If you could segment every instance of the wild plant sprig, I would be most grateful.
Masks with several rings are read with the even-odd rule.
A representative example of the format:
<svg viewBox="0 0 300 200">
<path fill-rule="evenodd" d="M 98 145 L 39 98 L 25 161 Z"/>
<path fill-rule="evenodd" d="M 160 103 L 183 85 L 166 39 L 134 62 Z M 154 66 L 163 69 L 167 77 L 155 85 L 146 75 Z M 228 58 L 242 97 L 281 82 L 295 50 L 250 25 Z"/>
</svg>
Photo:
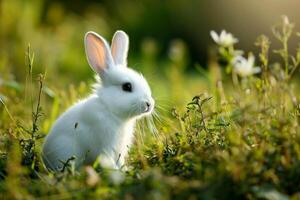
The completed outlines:
<svg viewBox="0 0 300 200">
<path fill-rule="evenodd" d="M 289 77 L 292 77 L 298 68 L 300 64 L 300 43 L 296 51 L 296 55 L 295 56 L 291 56 L 291 58 L 293 65 L 289 75 Z M 296 35 L 300 38 L 300 34 L 299 31 Z"/>
<path fill-rule="evenodd" d="M 39 86 L 38 97 L 37 103 L 35 111 L 32 112 L 32 119 L 33 117 L 32 124 L 32 135 L 35 135 L 38 130 L 38 119 L 42 116 L 41 109 L 42 111 L 41 104 L 41 97 L 43 86 L 44 76 L 41 74 L 39 74 L 38 79 Z"/>
<path fill-rule="evenodd" d="M 282 45 L 282 48 L 280 49 L 274 50 L 275 53 L 280 55 L 282 57 L 284 64 L 284 69 L 286 77 L 287 80 L 289 77 L 290 64 L 289 59 L 289 55 L 288 42 L 293 32 L 294 26 L 294 24 L 290 22 L 287 16 L 282 16 L 282 20 L 281 24 L 277 25 L 272 28 L 272 31 L 276 39 L 280 41 Z"/>
<path fill-rule="evenodd" d="M 30 45 L 29 44 L 27 50 L 26 54 L 26 58 L 28 70 L 28 74 L 26 76 L 26 89 L 28 84 L 29 85 L 30 95 L 30 102 L 32 111 L 31 116 L 32 120 L 31 121 L 31 126 L 30 128 L 26 128 L 26 127 L 19 123 L 18 122 L 18 127 L 19 127 L 22 133 L 26 133 L 30 137 L 28 138 L 25 137 L 19 138 L 19 142 L 22 149 L 23 156 L 22 163 L 25 165 L 30 166 L 30 168 L 34 170 L 34 169 L 38 168 L 37 164 L 38 160 L 38 156 L 36 150 L 36 141 L 41 138 L 42 138 L 42 136 L 38 134 L 39 129 L 38 124 L 39 119 L 42 115 L 41 100 L 42 91 L 43 87 L 44 75 L 40 74 L 39 73 L 38 78 L 37 80 L 39 85 L 38 90 L 37 102 L 36 107 L 34 107 L 33 82 L 33 72 L 34 54 L 31 49 Z M 28 81 L 28 76 L 29 78 L 29 84 Z"/>
<path fill-rule="evenodd" d="M 256 43 L 255 41 L 255 45 L 259 47 L 260 49 L 259 58 L 261 62 L 262 67 L 262 71 L 265 76 L 268 70 L 269 60 L 269 51 L 271 43 L 269 39 L 266 35 L 262 35 L 258 37 Z"/>
<path fill-rule="evenodd" d="M 39 74 L 37 79 L 39 86 L 38 90 L 37 103 L 36 107 L 34 109 L 34 102 L 33 97 L 34 99 L 33 90 L 33 69 L 34 57 L 34 53 L 32 52 L 30 44 L 29 43 L 26 54 L 28 69 L 28 75 L 26 75 L 30 77 L 29 89 L 30 91 L 30 98 L 32 110 L 32 118 L 31 137 L 34 138 L 38 130 L 38 121 L 39 119 L 42 115 L 41 110 L 42 112 L 41 103 L 41 97 L 43 88 L 44 76 L 43 74 Z"/>
<path fill-rule="evenodd" d="M 203 94 L 199 95 L 198 95 L 194 97 L 193 98 L 192 100 L 189 104 L 188 102 L 187 108 L 188 110 L 192 108 L 189 106 L 196 106 L 198 111 L 201 115 L 201 123 L 206 133 L 209 133 L 205 120 L 204 112 L 203 109 L 203 105 L 211 99 L 213 97 L 202 98 L 203 96 Z"/>
</svg>

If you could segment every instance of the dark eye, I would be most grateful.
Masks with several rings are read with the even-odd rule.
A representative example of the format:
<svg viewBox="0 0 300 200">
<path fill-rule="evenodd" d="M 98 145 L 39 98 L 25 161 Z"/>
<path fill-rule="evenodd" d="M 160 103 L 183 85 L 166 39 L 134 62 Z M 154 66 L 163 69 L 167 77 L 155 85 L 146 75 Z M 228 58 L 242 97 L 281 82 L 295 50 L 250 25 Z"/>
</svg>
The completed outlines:
<svg viewBox="0 0 300 200">
<path fill-rule="evenodd" d="M 131 83 L 127 82 L 123 84 L 122 85 L 122 90 L 128 92 L 132 92 L 132 87 Z"/>
</svg>

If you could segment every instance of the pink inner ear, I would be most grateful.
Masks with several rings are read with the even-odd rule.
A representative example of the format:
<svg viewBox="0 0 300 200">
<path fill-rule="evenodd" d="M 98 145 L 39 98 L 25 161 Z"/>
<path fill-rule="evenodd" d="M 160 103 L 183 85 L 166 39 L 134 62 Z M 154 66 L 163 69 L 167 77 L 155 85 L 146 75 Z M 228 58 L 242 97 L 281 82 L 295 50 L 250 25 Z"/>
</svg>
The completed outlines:
<svg viewBox="0 0 300 200">
<path fill-rule="evenodd" d="M 107 68 L 106 57 L 106 52 L 104 43 L 96 36 L 92 34 L 89 34 L 87 37 L 87 54 L 91 67 L 93 67 L 94 70 L 99 73 L 99 72 L 103 71 Z"/>
</svg>

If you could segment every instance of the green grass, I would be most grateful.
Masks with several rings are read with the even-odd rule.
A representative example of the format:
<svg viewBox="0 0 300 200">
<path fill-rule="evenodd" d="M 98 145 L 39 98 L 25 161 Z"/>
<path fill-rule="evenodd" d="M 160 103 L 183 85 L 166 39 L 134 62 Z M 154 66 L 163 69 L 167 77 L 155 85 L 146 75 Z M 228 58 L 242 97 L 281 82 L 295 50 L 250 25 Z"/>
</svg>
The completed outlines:
<svg viewBox="0 0 300 200">
<path fill-rule="evenodd" d="M 1 104 L 0 113 L 0 199 L 81 199 L 85 198 L 116 199 L 277 199 L 300 199 L 300 107 L 296 75 L 300 59 L 300 50 L 293 57 L 288 51 L 287 44 L 293 30 L 293 25 L 284 21 L 281 25 L 274 28 L 275 37 L 282 43 L 282 48 L 274 51 L 282 57 L 282 63 L 274 63 L 268 58 L 273 52 L 266 36 L 260 37 L 256 43 L 261 50 L 259 55 L 262 74 L 241 78 L 232 71 L 233 48 L 216 47 L 219 62 L 213 61 L 206 71 L 197 66 L 198 71 L 186 72 L 186 53 L 184 45 L 179 42 L 174 43 L 170 51 L 177 54 L 161 62 L 150 52 L 144 51 L 140 57 L 144 60 L 136 68 L 140 69 L 149 80 L 158 104 L 157 109 L 161 114 L 154 121 L 157 131 L 144 123 L 139 123 L 136 132 L 136 140 L 127 159 L 128 171 L 123 172 L 104 169 L 97 165 L 86 167 L 77 172 L 68 165 L 63 172 L 55 174 L 47 172 L 42 163 L 40 155 L 43 138 L 48 132 L 55 119 L 69 106 L 79 98 L 84 98 L 90 91 L 91 79 L 80 79 L 86 76 L 91 76 L 82 54 L 79 65 L 72 68 L 74 56 L 69 57 L 65 54 L 64 58 L 56 63 L 63 63 L 66 71 L 57 71 L 51 67 L 43 68 L 40 64 L 51 65 L 55 63 L 48 60 L 37 49 L 34 54 L 30 46 L 26 52 L 25 67 L 20 60 L 2 63 L 17 65 L 17 78 L 12 77 L 14 73 L 2 68 L 0 91 Z M 87 68 L 82 76 L 77 69 L 84 66 Z M 72 46 L 65 50 L 71 55 Z M 155 65 L 162 66 L 158 69 L 150 67 Z M 74 77 L 66 76 L 78 72 Z M 83 52 L 72 52 L 77 55 Z"/>
</svg>

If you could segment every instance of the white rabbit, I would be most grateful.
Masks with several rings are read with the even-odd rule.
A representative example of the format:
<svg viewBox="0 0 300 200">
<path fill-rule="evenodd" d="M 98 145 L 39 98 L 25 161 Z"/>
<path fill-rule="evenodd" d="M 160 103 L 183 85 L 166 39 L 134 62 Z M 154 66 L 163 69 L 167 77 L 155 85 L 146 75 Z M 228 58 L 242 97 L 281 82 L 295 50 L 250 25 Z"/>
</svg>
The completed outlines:
<svg viewBox="0 0 300 200">
<path fill-rule="evenodd" d="M 152 112 L 155 103 L 151 95 L 151 91 L 147 82 L 142 75 L 127 67 L 127 57 L 129 42 L 127 34 L 122 31 L 117 31 L 114 35 L 112 40 L 111 49 L 105 39 L 94 32 L 88 32 L 85 36 L 85 50 L 88 62 L 91 67 L 101 78 L 101 83 L 96 86 L 93 94 L 72 106 L 58 118 L 45 140 L 43 147 L 42 157 L 47 168 L 56 171 L 60 170 L 68 159 L 74 156 L 76 169 L 83 165 L 92 164 L 99 158 L 100 163 L 105 166 L 110 168 L 119 169 L 124 165 L 124 159 L 132 142 L 135 123 L 137 119 Z"/>
</svg>

